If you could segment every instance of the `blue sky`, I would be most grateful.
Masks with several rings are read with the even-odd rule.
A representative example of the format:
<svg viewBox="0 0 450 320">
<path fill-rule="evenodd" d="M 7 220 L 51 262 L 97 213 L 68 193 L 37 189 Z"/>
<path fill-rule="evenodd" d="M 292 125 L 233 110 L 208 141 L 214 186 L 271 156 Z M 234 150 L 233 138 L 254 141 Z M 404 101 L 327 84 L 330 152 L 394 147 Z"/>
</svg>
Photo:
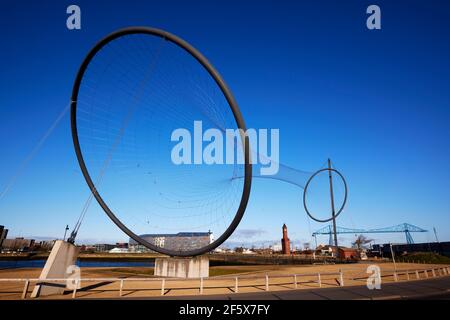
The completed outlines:
<svg viewBox="0 0 450 320">
<path fill-rule="evenodd" d="M 450 171 L 448 167 L 450 160 L 450 4 L 446 1 L 284 1 L 137 1 L 3 1 L 0 16 L 2 42 L 0 84 L 0 188 L 4 187 L 26 156 L 69 101 L 75 75 L 84 56 L 97 40 L 118 28 L 133 25 L 145 25 L 165 29 L 187 40 L 202 52 L 220 72 L 232 90 L 249 128 L 280 128 L 280 161 L 289 166 L 308 171 L 319 169 L 329 156 L 346 177 L 350 188 L 348 206 L 337 222 L 341 227 L 376 228 L 408 222 L 430 230 L 436 226 L 440 240 L 450 240 Z M 8 226 L 11 236 L 40 236 L 61 237 L 66 224 L 74 225 L 88 195 L 88 190 L 77 163 L 71 139 L 69 120 L 66 116 L 5 197 L 0 200 L 0 224 Z M 259 180 L 254 183 L 250 203 L 233 242 L 279 240 L 283 223 L 287 224 L 291 238 L 299 243 L 311 242 L 310 233 L 324 225 L 307 220 L 301 204 L 302 190 L 283 182 Z M 125 236 L 107 217 L 95 203 L 90 209 L 79 235 L 79 239 L 98 241 L 127 240 Z M 82 13 L 82 30 L 70 32 L 66 27 L 66 7 L 73 3 L 80 5 Z M 382 14 L 382 30 L 371 31 L 366 28 L 366 7 L 371 4 L 379 4 Z M 401 235 L 372 235 L 378 241 L 402 242 L 405 236 Z M 435 237 L 430 233 L 413 235 L 417 241 L 431 241 Z M 352 240 L 352 235 L 339 237 L 345 242 Z"/>
</svg>

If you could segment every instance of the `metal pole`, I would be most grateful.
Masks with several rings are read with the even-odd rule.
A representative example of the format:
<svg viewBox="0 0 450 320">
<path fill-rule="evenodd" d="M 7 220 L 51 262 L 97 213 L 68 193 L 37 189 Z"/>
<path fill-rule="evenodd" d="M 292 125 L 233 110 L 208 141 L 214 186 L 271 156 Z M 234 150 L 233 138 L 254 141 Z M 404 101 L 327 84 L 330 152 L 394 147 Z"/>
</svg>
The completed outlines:
<svg viewBox="0 0 450 320">
<path fill-rule="evenodd" d="M 390 247 L 392 258 L 394 265 L 394 269 L 397 270 L 396 268 L 396 264 L 395 257 L 393 250 L 392 243 L 390 243 Z"/>
<path fill-rule="evenodd" d="M 66 228 L 64 232 L 64 236 L 63 241 L 66 241 L 66 235 L 68 230 L 69 232 L 69 226 L 67 223 Z"/>
<path fill-rule="evenodd" d="M 67 224 L 66 226 L 64 236 L 63 241 L 65 241 L 67 232 L 69 230 L 69 226 Z"/>
<path fill-rule="evenodd" d="M 340 258 L 339 254 L 338 245 L 337 235 L 336 224 L 335 212 L 334 197 L 332 179 L 332 174 L 331 170 L 328 170 L 329 174 L 330 190 L 331 205 L 332 215 L 333 228 L 334 240 L 334 244 L 336 248 L 336 259 Z M 331 169 L 331 161 L 332 160 L 328 159 L 328 168 Z"/>
<path fill-rule="evenodd" d="M 436 229 L 434 226 L 433 229 L 435 237 L 437 243 L 439 243 L 439 242 Z"/>
</svg>

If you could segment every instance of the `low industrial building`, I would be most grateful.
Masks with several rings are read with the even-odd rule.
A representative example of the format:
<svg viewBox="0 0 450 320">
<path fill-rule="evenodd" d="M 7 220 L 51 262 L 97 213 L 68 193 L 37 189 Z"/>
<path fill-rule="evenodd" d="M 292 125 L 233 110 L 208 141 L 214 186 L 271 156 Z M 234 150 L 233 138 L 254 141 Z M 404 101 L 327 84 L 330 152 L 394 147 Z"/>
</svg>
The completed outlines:
<svg viewBox="0 0 450 320">
<path fill-rule="evenodd" d="M 340 259 L 347 260 L 359 260 L 360 258 L 360 254 L 358 250 L 354 248 L 350 248 L 344 247 L 338 246 L 339 254 Z M 324 246 L 318 246 L 316 249 L 315 253 L 319 255 L 326 256 L 336 257 L 336 247 L 334 246 L 326 245 Z"/>
<path fill-rule="evenodd" d="M 93 247 L 96 252 L 106 252 L 110 251 L 110 250 L 115 248 L 116 246 L 112 244 L 97 244 L 93 245 Z"/>
<path fill-rule="evenodd" d="M 428 243 L 405 244 L 392 244 L 392 249 L 396 255 L 407 253 L 424 252 L 431 252 L 450 257 L 450 242 L 426 242 Z M 374 244 L 370 250 L 371 255 L 380 256 L 391 256 L 391 244 L 387 243 L 385 244 Z"/>
<path fill-rule="evenodd" d="M 127 253 L 129 252 L 128 248 L 121 248 L 118 247 L 114 248 L 108 251 L 108 253 Z"/>
<path fill-rule="evenodd" d="M 339 258 L 345 260 L 360 260 L 360 255 L 358 250 L 354 248 L 339 247 Z"/>
</svg>

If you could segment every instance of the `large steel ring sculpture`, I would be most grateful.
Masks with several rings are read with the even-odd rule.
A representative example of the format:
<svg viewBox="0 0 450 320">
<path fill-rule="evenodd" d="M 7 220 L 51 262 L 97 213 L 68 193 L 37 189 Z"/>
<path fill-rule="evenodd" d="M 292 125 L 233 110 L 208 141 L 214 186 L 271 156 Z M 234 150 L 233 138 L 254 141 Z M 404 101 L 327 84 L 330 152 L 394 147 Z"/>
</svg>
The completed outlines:
<svg viewBox="0 0 450 320">
<path fill-rule="evenodd" d="M 219 74 L 207 59 L 198 51 L 188 43 L 180 38 L 172 34 L 162 30 L 145 27 L 129 27 L 112 33 L 101 40 L 91 49 L 82 63 L 77 74 L 73 87 L 71 102 L 71 127 L 74 146 L 77 158 L 83 175 L 93 195 L 103 210 L 116 225 L 131 238 L 140 244 L 154 251 L 171 256 L 194 256 L 203 254 L 211 251 L 220 245 L 231 235 L 238 225 L 244 214 L 249 198 L 251 186 L 252 174 L 252 167 L 250 161 L 250 155 L 248 139 L 242 132 L 246 131 L 245 123 L 238 106 L 231 92 Z M 88 67 L 96 55 L 106 46 L 115 40 L 122 37 L 137 34 L 153 37 L 158 37 L 170 42 L 188 53 L 201 64 L 213 79 L 226 99 L 231 110 L 237 126 L 241 131 L 241 135 L 243 151 L 245 155 L 245 165 L 244 163 L 245 174 L 242 193 L 238 208 L 231 222 L 222 234 L 214 241 L 208 245 L 188 251 L 179 251 L 167 249 L 156 245 L 142 238 L 129 229 L 115 214 L 104 200 L 90 174 L 87 166 L 83 157 L 83 151 L 80 145 L 77 124 L 77 103 L 81 83 Z"/>
<path fill-rule="evenodd" d="M 347 192 L 348 194 L 347 184 L 345 179 L 341 173 L 337 170 L 332 168 L 325 168 L 317 171 L 309 178 L 305 186 L 303 194 L 303 205 L 306 212 L 310 218 L 318 222 L 327 222 L 331 221 L 337 217 L 343 210 L 345 206 L 347 199 Z M 309 210 L 307 206 L 307 192 L 311 181 L 319 174 L 324 171 L 328 171 L 329 173 L 333 172 L 337 174 L 341 179 L 344 185 L 344 197 L 342 205 L 340 207 L 330 218 L 326 219 L 319 219 L 313 216 Z"/>
</svg>

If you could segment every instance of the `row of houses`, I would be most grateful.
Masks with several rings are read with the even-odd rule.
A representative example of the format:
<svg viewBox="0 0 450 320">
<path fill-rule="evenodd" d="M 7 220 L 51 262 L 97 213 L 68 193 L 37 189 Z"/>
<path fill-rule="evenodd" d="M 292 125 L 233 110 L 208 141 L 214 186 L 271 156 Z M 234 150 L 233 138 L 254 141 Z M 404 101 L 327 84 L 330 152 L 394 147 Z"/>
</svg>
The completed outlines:
<svg viewBox="0 0 450 320">
<path fill-rule="evenodd" d="M 27 239 L 22 237 L 18 237 L 13 239 L 3 239 L 3 240 L 0 246 L 1 252 L 5 253 L 10 252 L 19 252 L 40 251 L 50 251 L 54 244 L 55 240 L 47 241 L 38 241 L 38 242 L 34 239 Z"/>
<path fill-rule="evenodd" d="M 22 237 L 11 238 L 7 238 L 8 233 L 8 229 L 7 229 L 2 225 L 0 225 L 0 246 L 1 252 L 22 252 L 42 250 L 44 251 L 49 250 L 53 247 L 55 240 L 45 241 L 37 241 L 34 239 L 29 239 Z"/>
</svg>

